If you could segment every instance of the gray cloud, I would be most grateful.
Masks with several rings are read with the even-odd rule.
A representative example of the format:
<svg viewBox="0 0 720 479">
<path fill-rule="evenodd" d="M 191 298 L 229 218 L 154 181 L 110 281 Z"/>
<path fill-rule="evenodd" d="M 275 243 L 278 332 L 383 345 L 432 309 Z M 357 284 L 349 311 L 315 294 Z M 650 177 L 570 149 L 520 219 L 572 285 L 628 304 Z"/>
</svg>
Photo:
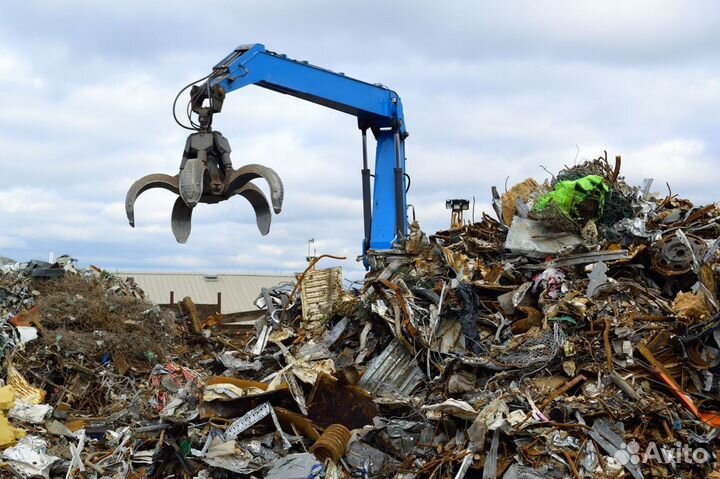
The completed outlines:
<svg viewBox="0 0 720 479">
<path fill-rule="evenodd" d="M 182 85 L 203 74 L 237 44 L 261 40 L 268 47 L 365 80 L 389 85 L 402 95 L 411 135 L 407 143 L 408 169 L 414 180 L 409 199 L 426 231 L 447 226 L 446 197 L 476 197 L 476 215 L 488 209 L 489 187 L 546 175 L 540 164 L 552 170 L 601 153 L 623 154 L 625 175 L 633 182 L 652 175 L 659 189 L 668 180 L 675 191 L 701 203 L 714 201 L 718 180 L 720 77 L 718 54 L 720 6 L 713 2 L 645 1 L 455 2 L 367 2 L 352 4 L 314 0 L 303 2 L 101 2 L 18 2 L 5 6 L 0 21 L 0 145 L 3 173 L 0 177 L 0 254 L 24 259 L 64 251 L 111 269 L 290 272 L 303 268 L 307 239 L 316 237 L 319 251 L 349 256 L 343 266 L 355 275 L 362 231 L 360 192 L 360 139 L 354 118 L 254 87 L 233 93 L 215 124 L 232 142 L 234 164 L 261 163 L 275 168 L 285 180 L 287 204 L 266 238 L 258 235 L 250 207 L 242 199 L 196 210 L 190 243 L 177 246 L 168 227 L 173 198 L 165 192 L 151 192 L 137 201 L 137 229 L 127 226 L 123 203 L 125 192 L 134 179 L 151 172 L 176 172 L 186 132 L 175 125 L 169 113 L 171 100 Z"/>
</svg>

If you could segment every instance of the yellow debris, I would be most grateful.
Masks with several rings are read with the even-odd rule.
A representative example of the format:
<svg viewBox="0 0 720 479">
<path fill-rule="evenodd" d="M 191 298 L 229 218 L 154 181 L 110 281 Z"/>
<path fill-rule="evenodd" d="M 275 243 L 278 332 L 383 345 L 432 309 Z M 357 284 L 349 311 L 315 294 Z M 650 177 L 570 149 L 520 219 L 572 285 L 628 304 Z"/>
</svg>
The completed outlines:
<svg viewBox="0 0 720 479">
<path fill-rule="evenodd" d="M 15 389 L 11 386 L 4 386 L 0 388 L 0 411 L 6 411 L 10 409 L 14 406 L 15 398 Z"/>
<path fill-rule="evenodd" d="M 17 440 L 22 438 L 25 436 L 25 432 L 23 430 L 16 428 L 9 424 L 7 417 L 2 413 L 0 413 L 0 449 L 4 449 L 13 445 Z"/>
<path fill-rule="evenodd" d="M 29 383 L 15 367 L 11 366 L 8 368 L 7 379 L 7 383 L 15 389 L 15 396 L 19 401 L 31 404 L 39 404 L 43 402 L 47 393 L 45 390 L 33 387 Z"/>
</svg>

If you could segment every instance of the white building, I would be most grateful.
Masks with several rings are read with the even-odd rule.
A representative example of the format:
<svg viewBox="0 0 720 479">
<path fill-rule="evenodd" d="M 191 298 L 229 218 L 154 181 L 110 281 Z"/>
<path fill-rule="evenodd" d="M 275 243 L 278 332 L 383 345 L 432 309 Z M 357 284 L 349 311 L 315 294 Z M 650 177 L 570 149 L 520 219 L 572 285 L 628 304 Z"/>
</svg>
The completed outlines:
<svg viewBox="0 0 720 479">
<path fill-rule="evenodd" d="M 218 304 L 218 293 L 220 297 L 221 313 L 226 314 L 254 311 L 258 310 L 253 303 L 260 293 L 263 287 L 272 287 L 281 283 L 294 282 L 294 276 L 257 275 L 245 274 L 221 274 L 211 275 L 199 273 L 183 273 L 121 272 L 116 275 L 125 278 L 132 278 L 145 293 L 148 299 L 158 304 L 179 303 L 184 297 L 188 296 L 197 304 Z"/>
</svg>

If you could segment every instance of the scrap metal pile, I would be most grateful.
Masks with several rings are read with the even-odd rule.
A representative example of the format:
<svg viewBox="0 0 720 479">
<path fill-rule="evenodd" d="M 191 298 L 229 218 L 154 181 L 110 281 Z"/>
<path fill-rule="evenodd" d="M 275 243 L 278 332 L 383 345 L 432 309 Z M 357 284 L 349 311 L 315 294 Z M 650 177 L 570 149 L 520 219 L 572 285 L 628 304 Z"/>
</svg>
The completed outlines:
<svg viewBox="0 0 720 479">
<path fill-rule="evenodd" d="M 0 277 L 5 387 L 0 390 L 0 470 L 19 477 L 132 478 L 418 478 L 596 478 L 719 477 L 717 460 L 720 419 L 720 318 L 718 305 L 720 205 L 698 207 L 673 194 L 652 194 L 650 179 L 637 187 L 625 183 L 616 164 L 601 158 L 563 170 L 542 185 L 530 178 L 493 197 L 498 220 L 486 215 L 478 222 L 427 236 L 414 223 L 404 249 L 368 257 L 373 269 L 359 288 L 343 289 L 341 269 L 309 267 L 294 283 L 263 290 L 258 299 L 259 319 L 217 315 L 201 318 L 188 298 L 177 311 L 163 311 L 145 302 L 136 286 L 97 270 L 77 270 L 69 260 L 56 265 L 4 266 Z M 56 279 L 39 278 L 59 269 L 65 273 Z"/>
</svg>

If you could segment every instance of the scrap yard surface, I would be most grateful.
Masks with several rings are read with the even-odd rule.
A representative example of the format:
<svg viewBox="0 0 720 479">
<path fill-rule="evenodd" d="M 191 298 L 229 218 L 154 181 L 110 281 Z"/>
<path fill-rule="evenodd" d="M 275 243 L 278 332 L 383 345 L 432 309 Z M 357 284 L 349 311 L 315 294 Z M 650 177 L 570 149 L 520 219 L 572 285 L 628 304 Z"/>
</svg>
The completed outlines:
<svg viewBox="0 0 720 479">
<path fill-rule="evenodd" d="M 163 308 L 151 302 L 131 276 L 119 277 L 95 268 L 79 269 L 72 258 L 62 256 L 57 263 L 4 261 L 0 278 L 0 307 L 7 320 L 2 329 L 5 386 L 0 391 L 0 437 L 4 470 L 19 477 L 186 478 L 264 477 L 279 478 L 381 477 L 410 478 L 715 477 L 720 419 L 720 309 L 718 305 L 720 206 L 696 206 L 675 193 L 653 193 L 652 180 L 629 186 L 620 174 L 621 162 L 602 157 L 562 170 L 542 183 L 527 179 L 494 198 L 496 214 L 427 236 L 415 222 L 404 247 L 372 255 L 373 268 L 358 288 L 343 287 L 339 268 L 322 269 L 322 257 L 290 280 L 256 290 L 255 317 L 200 311 L 189 296 Z"/>
</svg>

